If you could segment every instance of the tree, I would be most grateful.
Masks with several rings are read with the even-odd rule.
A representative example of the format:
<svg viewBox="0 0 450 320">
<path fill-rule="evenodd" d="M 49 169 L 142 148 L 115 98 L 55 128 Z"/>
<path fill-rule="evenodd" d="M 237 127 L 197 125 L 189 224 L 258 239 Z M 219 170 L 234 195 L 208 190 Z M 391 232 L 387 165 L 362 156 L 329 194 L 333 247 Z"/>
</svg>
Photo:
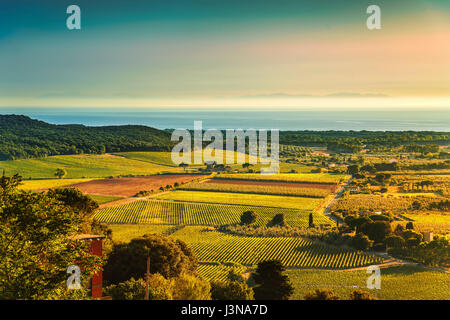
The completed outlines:
<svg viewBox="0 0 450 320">
<path fill-rule="evenodd" d="M 179 166 L 179 167 L 183 168 L 186 173 L 186 169 L 188 166 L 188 164 L 183 162 L 184 163 L 180 163 Z"/>
<path fill-rule="evenodd" d="M 369 293 L 365 291 L 361 290 L 355 290 L 350 293 L 350 300 L 376 300 L 376 298 L 374 297 Z"/>
<path fill-rule="evenodd" d="M 246 169 L 244 168 L 249 168 L 251 164 L 249 163 L 244 163 L 242 164 L 242 168 Z"/>
<path fill-rule="evenodd" d="M 357 174 L 359 171 L 359 165 L 351 165 L 347 167 L 347 172 L 352 175 Z"/>
<path fill-rule="evenodd" d="M 82 193 L 79 189 L 73 188 L 56 188 L 58 189 L 48 191 L 52 193 L 56 199 L 71 207 L 76 211 L 81 214 L 83 218 L 87 218 L 91 216 L 95 209 L 99 207 L 98 203 L 89 196 Z"/>
<path fill-rule="evenodd" d="M 20 176 L 7 177 L 3 175 L 0 181 L 0 260 L 0 299 L 38 299 L 63 298 L 69 296 L 66 292 L 67 268 L 75 263 L 82 269 L 82 279 L 86 280 L 91 275 L 98 271 L 102 262 L 100 258 L 92 255 L 87 250 L 87 243 L 79 240 L 74 240 L 70 237 L 75 235 L 81 230 L 82 218 L 69 206 L 65 205 L 50 194 L 20 191 L 16 189 L 21 180 Z"/>
<path fill-rule="evenodd" d="M 213 300 L 253 300 L 254 296 L 253 291 L 246 283 L 235 281 L 225 281 L 227 282 L 219 281 L 212 281 L 211 284 L 211 295 Z"/>
<path fill-rule="evenodd" d="M 67 174 L 67 171 L 65 169 L 57 168 L 54 175 L 60 179 L 64 178 Z"/>
<path fill-rule="evenodd" d="M 256 272 L 253 275 L 253 279 L 256 285 L 254 289 L 254 296 L 256 300 L 286 300 L 293 294 L 293 288 L 287 276 L 283 274 L 285 270 L 280 261 L 274 260 L 267 261 L 259 262 Z"/>
<path fill-rule="evenodd" d="M 364 250 L 362 251 L 368 250 L 373 243 L 374 242 L 370 240 L 369 237 L 361 233 L 357 233 L 352 239 L 351 243 L 352 247 L 353 247 L 358 250 Z"/>
<path fill-rule="evenodd" d="M 310 212 L 309 217 L 309 228 L 313 228 L 314 227 L 313 216 L 312 212 Z"/>
<path fill-rule="evenodd" d="M 241 216 L 241 224 L 246 224 L 248 225 L 253 223 L 257 221 L 256 220 L 257 217 L 254 211 L 245 211 Z"/>
<path fill-rule="evenodd" d="M 269 226 L 286 226 L 286 223 L 284 215 L 284 214 L 279 213 L 281 214 L 276 214 L 269 223 Z"/>
<path fill-rule="evenodd" d="M 176 277 L 183 273 L 194 274 L 197 266 L 197 261 L 192 251 L 188 248 L 184 242 L 167 237 L 156 235 L 143 235 L 145 236 L 133 239 L 128 243 L 115 244 L 104 267 L 103 278 L 110 283 L 115 284 L 128 280 L 132 277 L 136 278 L 140 278 L 144 276 L 146 272 L 146 266 L 147 256 L 150 255 L 150 273 L 159 273 L 166 278 Z"/>
<path fill-rule="evenodd" d="M 314 291 L 310 291 L 304 296 L 305 300 L 339 300 L 339 297 L 330 289 L 315 289 Z"/>
<path fill-rule="evenodd" d="M 210 283 L 206 281 L 195 276 L 186 274 L 182 274 L 178 277 L 172 279 L 172 294 L 174 300 L 211 300 L 211 288 Z"/>
<path fill-rule="evenodd" d="M 368 222 L 362 225 L 360 229 L 361 232 L 367 235 L 370 239 L 376 241 L 374 242 L 379 243 L 383 242 L 386 237 L 392 233 L 391 227 L 389 222 L 385 221 L 377 221 L 373 222 Z"/>
<path fill-rule="evenodd" d="M 404 247 L 406 243 L 404 238 L 400 237 L 402 236 L 395 235 L 391 235 L 393 236 L 390 236 L 385 239 L 385 243 L 388 248 L 400 248 Z"/>
</svg>

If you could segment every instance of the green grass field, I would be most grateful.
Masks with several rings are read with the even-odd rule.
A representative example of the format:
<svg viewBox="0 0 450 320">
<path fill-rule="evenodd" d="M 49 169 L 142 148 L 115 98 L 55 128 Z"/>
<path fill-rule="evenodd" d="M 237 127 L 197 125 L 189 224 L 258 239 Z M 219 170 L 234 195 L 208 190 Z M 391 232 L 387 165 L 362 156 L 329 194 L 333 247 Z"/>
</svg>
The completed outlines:
<svg viewBox="0 0 450 320">
<path fill-rule="evenodd" d="M 433 271 L 417 266 L 398 266 L 398 267 L 381 268 L 381 290 L 377 290 L 377 296 L 379 299 L 394 300 L 424 300 L 428 299 L 435 300 L 450 300 L 450 275 L 437 271 Z M 335 270 L 331 271 L 323 270 L 309 270 L 291 269 L 286 272 L 294 287 L 294 293 L 290 298 L 294 300 L 302 300 L 307 292 L 319 288 L 327 288 L 331 289 L 342 299 L 349 299 L 349 295 L 353 290 L 359 289 L 374 293 L 366 288 L 366 283 L 368 275 L 365 270 L 349 271 L 343 271 Z"/>
<path fill-rule="evenodd" d="M 253 206 L 278 207 L 296 209 L 304 211 L 311 211 L 318 207 L 323 200 L 323 199 L 297 197 L 281 196 L 270 195 L 248 194 L 217 192 L 185 191 L 177 191 L 171 192 L 157 196 L 158 199 L 172 200 L 196 202 L 209 203 L 231 204 L 235 204 Z"/>
<path fill-rule="evenodd" d="M 150 175 L 165 172 L 183 172 L 183 168 L 165 166 L 137 160 L 129 159 L 119 156 L 106 154 L 104 155 L 85 155 L 63 156 L 55 156 L 44 158 L 4 161 L 0 161 L 0 169 L 5 169 L 7 175 L 18 173 L 25 179 L 31 178 L 34 179 L 53 179 L 56 168 L 64 168 L 67 172 L 66 178 L 96 178 L 129 174 L 140 175 Z"/>
<path fill-rule="evenodd" d="M 19 187 L 20 189 L 25 190 L 33 190 L 46 189 L 58 187 L 61 187 L 69 185 L 88 181 L 93 180 L 91 179 L 44 179 L 40 180 L 23 180 L 21 185 Z"/>
<path fill-rule="evenodd" d="M 244 265 L 254 265 L 265 260 L 276 259 L 288 267 L 328 268 L 333 269 L 358 267 L 381 262 L 382 259 L 369 254 L 359 253 L 353 250 L 335 247 L 299 238 L 282 238 L 284 237 L 271 238 L 243 237 L 226 234 L 211 230 L 205 227 L 193 226 L 187 226 L 175 232 L 170 236 L 186 242 L 192 249 L 200 262 L 232 262 Z"/>
<path fill-rule="evenodd" d="M 141 200 L 118 206 L 102 209 L 96 212 L 95 217 L 98 220 L 105 223 L 114 224 L 133 223 L 138 224 L 162 224 L 185 225 L 207 225 L 214 226 L 239 223 L 242 213 L 246 211 L 254 211 L 257 216 L 257 220 L 255 224 L 259 226 L 266 225 L 275 215 L 280 213 L 284 214 L 286 221 L 290 226 L 299 227 L 308 227 L 309 212 L 290 209 L 246 206 L 214 204 L 196 203 L 189 203 L 154 200 Z M 324 224 L 334 224 L 329 218 L 321 214 L 313 213 L 314 221 L 317 225 Z"/>
</svg>

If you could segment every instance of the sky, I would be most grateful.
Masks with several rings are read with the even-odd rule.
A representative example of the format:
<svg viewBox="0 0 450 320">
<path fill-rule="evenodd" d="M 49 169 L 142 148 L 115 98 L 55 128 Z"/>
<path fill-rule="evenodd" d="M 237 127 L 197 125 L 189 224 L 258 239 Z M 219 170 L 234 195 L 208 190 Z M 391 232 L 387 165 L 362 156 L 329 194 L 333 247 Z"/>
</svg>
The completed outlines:
<svg viewBox="0 0 450 320">
<path fill-rule="evenodd" d="M 129 0 L 68 0 L 0 0 L 0 106 L 93 107 L 212 107 L 216 106 L 245 107 L 249 106 L 269 108 L 278 107 L 382 106 L 426 108 L 432 106 L 450 109 L 450 0 L 355 0 L 335 1 L 313 0 L 149 0 L 145 1 Z M 81 8 L 81 30 L 68 30 L 66 26 L 66 8 L 73 3 Z M 366 26 L 367 8 L 371 3 L 381 7 L 381 30 L 368 30 Z"/>
</svg>

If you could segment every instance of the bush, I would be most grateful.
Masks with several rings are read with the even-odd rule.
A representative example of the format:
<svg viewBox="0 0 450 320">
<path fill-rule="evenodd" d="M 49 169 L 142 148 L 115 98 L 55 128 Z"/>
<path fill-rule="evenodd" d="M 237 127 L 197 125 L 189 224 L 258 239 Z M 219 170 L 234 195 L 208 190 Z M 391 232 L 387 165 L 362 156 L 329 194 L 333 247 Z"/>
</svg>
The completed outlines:
<svg viewBox="0 0 450 320">
<path fill-rule="evenodd" d="M 211 300 L 211 288 L 210 283 L 204 280 L 194 276 L 186 274 L 182 274 L 178 277 L 172 279 L 172 295 L 174 300 Z"/>
<path fill-rule="evenodd" d="M 359 290 L 354 290 L 354 291 L 350 293 L 350 300 L 376 300 L 376 298 L 374 297 L 369 293 L 365 291 Z"/>
<path fill-rule="evenodd" d="M 104 289 L 104 296 L 111 296 L 113 300 L 143 300 L 145 297 L 146 282 L 142 279 L 134 280 L 136 279 L 132 278 L 131 279 L 120 283 L 116 285 L 112 285 Z"/>
<path fill-rule="evenodd" d="M 252 223 L 256 222 L 256 219 L 257 217 L 254 211 L 245 211 L 241 216 L 241 224 L 246 225 L 252 224 Z"/>
<path fill-rule="evenodd" d="M 282 227 L 287 225 L 285 219 L 284 214 L 276 214 L 273 218 L 269 223 L 269 225 L 270 227 L 275 226 L 280 226 Z"/>
<path fill-rule="evenodd" d="M 400 237 L 402 236 L 393 235 L 386 238 L 385 241 L 386 246 L 390 248 L 400 248 L 404 247 L 406 243 L 404 238 Z"/>
<path fill-rule="evenodd" d="M 406 240 L 413 238 L 415 238 L 418 242 L 418 243 L 422 242 L 423 239 L 423 235 L 412 230 L 405 230 L 402 235 L 402 237 Z"/>
<path fill-rule="evenodd" d="M 254 296 L 253 291 L 246 283 L 235 281 L 229 281 L 225 282 L 219 281 L 211 282 L 211 296 L 213 300 L 253 300 Z"/>
<path fill-rule="evenodd" d="M 386 251 L 386 245 L 383 243 L 375 243 L 372 247 L 373 250 L 377 252 L 382 252 Z"/>
<path fill-rule="evenodd" d="M 317 289 L 313 291 L 309 291 L 305 296 L 305 300 L 339 300 L 339 297 L 330 289 Z"/>
<path fill-rule="evenodd" d="M 352 244 L 352 247 L 358 250 L 362 250 L 364 251 L 369 249 L 373 242 L 373 241 L 370 240 L 369 237 L 361 233 L 357 233 L 352 239 L 351 246 Z"/>
<path fill-rule="evenodd" d="M 387 216 L 382 214 L 376 215 L 378 214 L 374 214 L 370 216 L 370 219 L 373 221 L 385 221 L 389 222 L 392 220 Z"/>
<path fill-rule="evenodd" d="M 149 299 L 152 300 L 172 300 L 172 292 L 171 281 L 165 278 L 160 274 L 159 273 L 155 273 L 150 275 L 149 280 Z"/>
</svg>

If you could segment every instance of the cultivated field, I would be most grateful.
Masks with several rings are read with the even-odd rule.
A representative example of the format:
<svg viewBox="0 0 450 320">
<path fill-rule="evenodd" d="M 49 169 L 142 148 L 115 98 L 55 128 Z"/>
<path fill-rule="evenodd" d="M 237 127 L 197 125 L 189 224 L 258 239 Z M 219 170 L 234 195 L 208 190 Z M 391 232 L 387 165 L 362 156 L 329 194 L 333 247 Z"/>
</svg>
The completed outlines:
<svg viewBox="0 0 450 320">
<path fill-rule="evenodd" d="M 423 213 L 417 214 L 405 214 L 406 217 L 413 220 L 413 223 L 416 229 L 421 232 L 433 231 L 433 232 L 442 234 L 446 234 L 450 233 L 450 214 L 448 213 L 431 212 L 427 214 Z"/>
<path fill-rule="evenodd" d="M 164 187 L 177 183 L 182 184 L 205 176 L 199 175 L 193 175 L 173 174 L 171 175 L 158 175 L 141 177 L 119 178 L 104 179 L 85 182 L 72 185 L 72 187 L 78 188 L 84 193 L 89 194 L 119 196 L 128 197 L 136 195 L 140 191 L 150 191 L 152 190 L 157 191 L 160 187 Z"/>
<path fill-rule="evenodd" d="M 204 183 L 219 184 L 225 185 L 223 184 L 230 184 L 235 185 L 237 184 L 243 186 L 261 186 L 272 187 L 295 188 L 315 188 L 320 189 L 329 190 L 333 192 L 337 189 L 337 184 L 328 184 L 306 183 L 295 183 L 276 181 L 259 181 L 249 180 L 227 179 L 209 179 L 202 182 Z"/>
<path fill-rule="evenodd" d="M 175 227 L 172 225 L 140 225 L 136 224 L 130 225 L 125 224 L 121 225 L 113 225 L 115 224 L 109 226 L 113 233 L 113 238 L 115 242 L 128 242 L 132 239 L 142 236 L 146 234 L 158 234 L 160 235 L 165 234 Z"/>
<path fill-rule="evenodd" d="M 386 300 L 450 300 L 450 276 L 444 273 L 427 269 L 419 266 L 395 266 L 397 267 L 381 268 L 381 289 L 377 291 L 377 297 Z M 286 272 L 294 287 L 294 293 L 291 299 L 296 300 L 302 300 L 307 292 L 319 288 L 330 288 L 342 299 L 349 299 L 349 294 L 356 289 L 367 291 L 366 283 L 368 275 L 365 270 L 349 271 L 342 271 L 336 270 L 332 271 L 320 270 L 315 269 L 311 270 L 291 269 Z"/>
<path fill-rule="evenodd" d="M 240 274 L 244 273 L 246 271 L 246 267 L 242 266 L 243 265 L 228 263 L 230 264 L 214 263 L 199 263 L 197 270 L 199 275 L 204 279 L 210 281 L 214 280 L 215 281 L 226 281 L 230 272 L 233 271 Z"/>
<path fill-rule="evenodd" d="M 232 205 L 178 202 L 155 200 L 139 200 L 123 205 L 102 209 L 96 212 L 94 217 L 99 221 L 111 224 L 161 224 L 184 225 L 206 225 L 215 226 L 239 223 L 242 213 L 246 211 L 254 211 L 257 215 L 256 225 L 261 226 L 265 225 L 277 214 L 284 214 L 286 221 L 290 226 L 301 227 L 308 227 L 309 212 L 298 210 L 278 208 L 260 207 Z M 324 224 L 333 224 L 332 220 L 321 214 L 313 213 L 314 221 L 317 225 Z"/>
<path fill-rule="evenodd" d="M 296 173 L 292 174 L 280 174 L 272 175 L 250 174 L 221 174 L 214 177 L 214 179 L 227 179 L 259 181 L 291 182 L 294 183 L 306 183 L 329 184 L 336 184 L 341 182 L 347 179 L 349 177 L 346 175 L 333 174 L 325 173 Z"/>
<path fill-rule="evenodd" d="M 261 185 L 253 184 L 241 184 L 236 180 L 213 180 L 219 183 L 192 183 L 178 188 L 181 190 L 204 191 L 221 192 L 241 193 L 256 194 L 278 195 L 283 196 L 294 196 L 318 198 L 323 198 L 330 194 L 331 190 L 327 188 L 301 187 L 296 188 L 290 187 Z M 220 183 L 222 181 L 234 181 L 234 184 L 228 183 Z M 248 183 L 253 181 L 244 181 Z"/>
<path fill-rule="evenodd" d="M 239 263 L 243 265 L 253 265 L 265 260 L 276 259 L 281 261 L 286 267 L 308 267 L 334 269 L 359 267 L 371 264 L 383 262 L 381 258 L 369 254 L 359 253 L 353 250 L 335 247 L 299 238 L 285 238 L 281 237 L 273 238 L 246 237 L 234 236 L 216 231 L 212 231 L 207 228 L 199 226 L 188 226 L 177 231 L 170 236 L 184 241 L 193 249 L 200 262 L 232 262 Z"/>
<path fill-rule="evenodd" d="M 20 189 L 25 190 L 41 190 L 59 187 L 63 187 L 68 186 L 74 184 L 90 181 L 92 179 L 44 179 L 40 180 L 26 180 L 22 181 L 22 183 L 19 187 Z"/>
<path fill-rule="evenodd" d="M 278 207 L 284 208 L 299 209 L 303 211 L 311 211 L 318 207 L 323 200 L 323 199 L 295 197 L 268 195 L 250 194 L 238 193 L 214 192 L 188 191 L 179 190 L 165 194 L 159 195 L 156 198 L 167 200 L 172 200 L 196 202 L 207 203 L 234 204 L 253 206 Z"/>
</svg>

